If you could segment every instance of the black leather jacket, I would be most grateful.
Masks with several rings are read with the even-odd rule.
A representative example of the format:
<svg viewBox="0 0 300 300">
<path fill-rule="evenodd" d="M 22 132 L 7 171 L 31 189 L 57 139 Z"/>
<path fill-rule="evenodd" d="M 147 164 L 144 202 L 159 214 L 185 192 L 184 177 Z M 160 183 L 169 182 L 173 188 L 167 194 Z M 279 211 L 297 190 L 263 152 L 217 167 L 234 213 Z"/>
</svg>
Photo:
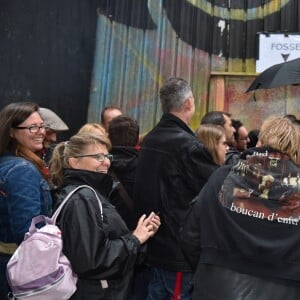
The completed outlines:
<svg viewBox="0 0 300 300">
<path fill-rule="evenodd" d="M 139 153 L 138 164 L 136 171 L 136 178 L 134 196 L 134 200 L 138 216 L 144 213 L 148 214 L 152 211 L 160 214 L 161 222 L 161 226 L 158 232 L 148 243 L 147 257 L 150 264 L 157 267 L 161 267 L 171 271 L 178 271 L 187 272 L 191 270 L 186 260 L 183 255 L 178 239 L 178 232 L 190 203 L 199 192 L 209 177 L 218 167 L 213 161 L 212 156 L 196 138 L 194 134 L 191 130 L 185 123 L 175 116 L 171 114 L 164 114 L 160 121 L 152 131 L 145 137 Z"/>
<path fill-rule="evenodd" d="M 89 185 L 95 189 L 102 203 L 103 209 L 103 221 L 101 220 L 99 206 L 94 194 L 90 189 L 84 188 L 75 193 L 68 201 L 59 216 L 58 224 L 62 230 L 63 238 L 63 251 L 70 261 L 73 269 L 79 278 L 77 286 L 77 290 L 71 298 L 73 300 L 81 300 L 86 299 L 93 300 L 117 300 L 128 299 L 129 296 L 134 267 L 138 260 L 143 256 L 144 246 L 141 246 L 137 238 L 132 235 L 116 210 L 108 201 L 106 197 L 110 192 L 112 185 L 112 179 L 107 175 L 89 171 L 69 169 L 65 171 L 65 180 L 64 187 L 60 188 L 56 193 L 57 197 L 57 205 L 61 202 L 64 197 L 77 186 L 85 184 Z M 103 288 L 100 283 L 100 280 L 107 280 L 108 288 Z"/>
</svg>

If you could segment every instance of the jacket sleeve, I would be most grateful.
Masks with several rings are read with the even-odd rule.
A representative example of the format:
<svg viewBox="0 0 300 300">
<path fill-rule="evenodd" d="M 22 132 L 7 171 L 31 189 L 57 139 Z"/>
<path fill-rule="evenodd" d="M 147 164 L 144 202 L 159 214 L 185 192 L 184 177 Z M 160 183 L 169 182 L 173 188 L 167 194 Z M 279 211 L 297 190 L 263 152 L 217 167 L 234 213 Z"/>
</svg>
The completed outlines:
<svg viewBox="0 0 300 300">
<path fill-rule="evenodd" d="M 22 162 L 11 168 L 7 181 L 6 190 L 8 202 L 8 211 L 10 218 L 10 224 L 13 236 L 13 237 L 17 243 L 23 242 L 24 234 L 28 231 L 33 217 L 41 214 L 41 192 L 40 185 L 41 177 L 36 170 L 26 162 Z"/>
<path fill-rule="evenodd" d="M 191 202 L 190 207 L 182 226 L 180 230 L 180 242 L 185 256 L 193 270 L 195 270 L 197 266 L 200 255 L 201 249 L 201 244 L 200 221 L 200 214 L 201 206 L 201 193 Z M 204 187 L 202 191 L 206 188 Z"/>
<path fill-rule="evenodd" d="M 125 225 L 118 222 L 123 221 L 112 206 L 106 203 L 102 203 L 103 206 L 107 205 L 111 207 L 109 211 L 104 214 L 104 218 L 110 218 L 108 226 L 106 221 L 102 222 L 100 218 L 100 212 L 98 203 L 93 194 L 89 193 L 89 197 L 85 194 L 79 192 L 70 199 L 65 210 L 63 209 L 61 226 L 63 236 L 64 252 L 71 262 L 74 271 L 80 278 L 91 279 L 110 279 L 124 276 L 128 270 L 132 271 L 141 247 L 140 243 L 136 237 L 129 233 Z M 119 234 L 118 230 L 118 226 L 125 226 L 126 233 Z"/>
<path fill-rule="evenodd" d="M 202 242 L 210 234 L 205 221 L 208 217 L 213 221 L 216 217 L 216 204 L 218 201 L 218 193 L 223 183 L 223 182 L 230 170 L 230 166 L 222 166 L 212 175 L 199 194 L 194 199 L 191 203 L 188 213 L 186 216 L 180 231 L 180 241 L 184 254 L 191 265 L 192 269 L 196 269 L 201 254 Z"/>
<path fill-rule="evenodd" d="M 187 148 L 188 154 L 182 157 L 182 163 L 185 174 L 184 178 L 185 178 L 190 189 L 197 195 L 205 184 L 214 171 L 220 167 L 213 160 L 212 156 L 204 146 L 198 141 L 196 140 Z"/>
</svg>

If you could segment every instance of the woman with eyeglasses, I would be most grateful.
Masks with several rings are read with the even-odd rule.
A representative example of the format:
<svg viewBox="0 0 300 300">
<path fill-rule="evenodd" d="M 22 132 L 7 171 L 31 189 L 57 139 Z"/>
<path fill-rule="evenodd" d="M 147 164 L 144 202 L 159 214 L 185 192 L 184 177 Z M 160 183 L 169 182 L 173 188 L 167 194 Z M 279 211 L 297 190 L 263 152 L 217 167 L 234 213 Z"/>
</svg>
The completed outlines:
<svg viewBox="0 0 300 300">
<path fill-rule="evenodd" d="M 6 266 L 9 259 L 16 249 L 18 244 L 23 240 L 25 234 L 28 230 L 33 217 L 41 214 L 46 215 L 51 215 L 52 201 L 44 170 L 44 166 L 43 162 L 37 153 L 43 148 L 43 142 L 45 135 L 45 127 L 42 119 L 38 111 L 39 108 L 37 104 L 29 102 L 21 102 L 19 103 L 12 103 L 4 107 L 0 113 L 0 299 L 6 299 L 9 289 L 6 278 Z"/>
<path fill-rule="evenodd" d="M 58 219 L 58 225 L 63 233 L 63 251 L 70 261 L 74 272 L 78 275 L 77 290 L 70 299 L 109 300 L 115 299 L 120 300 L 129 298 L 131 288 L 134 266 L 143 258 L 145 250 L 143 244 L 156 233 L 160 225 L 160 218 L 154 213 L 147 217 L 143 215 L 139 220 L 136 228 L 131 233 L 115 208 L 108 200 L 109 195 L 112 189 L 112 178 L 107 174 L 109 169 L 112 157 L 108 152 L 110 148 L 110 141 L 105 133 L 78 133 L 68 141 L 60 143 L 55 147 L 50 164 L 51 182 L 58 187 L 55 193 L 55 206 L 59 205 L 66 195 L 76 187 L 82 185 L 88 185 L 96 191 L 103 208 L 103 219 L 101 219 L 101 212 L 98 201 L 93 191 L 84 187 L 74 194 L 64 207 Z"/>
</svg>

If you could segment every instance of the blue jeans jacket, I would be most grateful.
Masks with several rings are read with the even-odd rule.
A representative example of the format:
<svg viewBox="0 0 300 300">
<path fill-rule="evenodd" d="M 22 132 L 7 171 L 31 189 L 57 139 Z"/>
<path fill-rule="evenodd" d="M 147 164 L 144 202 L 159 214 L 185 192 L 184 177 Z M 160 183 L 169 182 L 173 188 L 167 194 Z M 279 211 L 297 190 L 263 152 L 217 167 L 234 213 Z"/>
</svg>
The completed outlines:
<svg viewBox="0 0 300 300">
<path fill-rule="evenodd" d="M 0 157 L 0 242 L 5 243 L 14 243 L 19 244 L 23 239 L 25 234 L 28 230 L 33 217 L 41 214 L 51 216 L 52 201 L 49 187 L 46 181 L 35 166 L 30 162 L 22 158 L 7 156 L 5 155 Z M 4 275 L 5 269 L 5 264 L 1 264 L 0 273 Z M 3 286 L 1 281 L 0 286 L 0 293 Z M 4 260 L 8 260 L 6 256 Z"/>
</svg>

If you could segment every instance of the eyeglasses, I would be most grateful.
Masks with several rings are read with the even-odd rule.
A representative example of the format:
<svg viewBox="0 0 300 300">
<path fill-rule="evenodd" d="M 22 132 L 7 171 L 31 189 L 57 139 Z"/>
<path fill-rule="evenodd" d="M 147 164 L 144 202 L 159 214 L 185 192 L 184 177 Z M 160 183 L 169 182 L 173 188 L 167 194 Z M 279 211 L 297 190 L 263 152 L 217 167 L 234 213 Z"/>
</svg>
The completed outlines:
<svg viewBox="0 0 300 300">
<path fill-rule="evenodd" d="M 110 159 L 108 160 L 113 161 L 113 155 L 109 154 L 100 153 L 96 154 L 92 154 L 82 155 L 73 156 L 74 158 L 87 157 L 91 157 L 95 159 L 100 162 L 102 162 L 106 159 Z"/>
<path fill-rule="evenodd" d="M 247 135 L 246 137 L 238 138 L 238 140 L 244 141 L 248 140 L 249 137 Z"/>
<path fill-rule="evenodd" d="M 43 125 L 45 124 L 39 126 L 37 125 L 32 125 L 23 127 L 21 126 L 16 126 L 12 128 L 17 129 L 23 130 L 24 129 L 28 129 L 30 133 L 36 133 L 40 131 L 42 129 L 46 130 L 46 131 L 50 129 L 51 128 L 47 125 Z"/>
</svg>

